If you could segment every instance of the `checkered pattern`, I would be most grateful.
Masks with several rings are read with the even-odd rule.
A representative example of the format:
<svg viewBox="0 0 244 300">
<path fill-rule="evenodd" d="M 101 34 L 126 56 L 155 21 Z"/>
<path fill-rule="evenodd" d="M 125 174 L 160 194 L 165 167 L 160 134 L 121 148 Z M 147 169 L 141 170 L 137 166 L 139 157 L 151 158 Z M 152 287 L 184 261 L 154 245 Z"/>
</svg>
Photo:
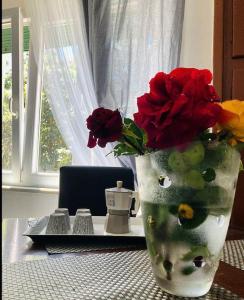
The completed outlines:
<svg viewBox="0 0 244 300">
<path fill-rule="evenodd" d="M 86 242 L 85 244 L 79 243 L 66 244 L 62 243 L 58 244 L 57 243 L 51 244 L 46 244 L 45 247 L 48 253 L 51 254 L 72 253 L 76 253 L 94 251 L 120 249 L 137 250 L 141 250 L 146 249 L 146 242 L 143 240 L 131 240 L 129 241 L 127 240 L 123 242 L 119 241 L 94 241 Z"/>
<path fill-rule="evenodd" d="M 57 259 L 37 260 L 3 265 L 3 288 L 2 295 L 4 300 L 76 300 L 80 299 L 89 300 L 127 300 L 131 299 L 136 300 L 148 300 L 189 299 L 191 298 L 181 298 L 170 295 L 164 292 L 157 286 L 152 273 L 149 259 L 146 251 L 133 251 L 131 252 L 121 252 L 102 254 L 96 254 L 70 257 Z M 203 300 L 236 300 L 241 298 L 219 286 L 214 284 L 209 292 L 206 296 L 198 298 Z"/>
<path fill-rule="evenodd" d="M 51 244 L 47 244 L 45 247 L 48 253 L 51 254 L 74 253 L 86 252 L 93 251 L 98 251 L 112 249 L 110 250 L 117 249 L 140 250 L 147 248 L 145 242 L 141 241 L 129 241 L 125 243 L 119 242 L 108 242 L 103 241 L 102 243 L 97 241 L 94 241 L 89 243 L 84 244 L 78 243 L 80 244 L 65 244 L 63 243 L 59 244 L 55 243 Z M 226 241 L 221 258 L 221 260 L 239 269 L 244 270 L 244 240 L 235 240 L 233 241 Z"/>
<path fill-rule="evenodd" d="M 244 240 L 235 240 L 231 241 L 226 241 L 221 259 L 223 261 L 233 266 L 242 270 L 244 270 Z"/>
</svg>

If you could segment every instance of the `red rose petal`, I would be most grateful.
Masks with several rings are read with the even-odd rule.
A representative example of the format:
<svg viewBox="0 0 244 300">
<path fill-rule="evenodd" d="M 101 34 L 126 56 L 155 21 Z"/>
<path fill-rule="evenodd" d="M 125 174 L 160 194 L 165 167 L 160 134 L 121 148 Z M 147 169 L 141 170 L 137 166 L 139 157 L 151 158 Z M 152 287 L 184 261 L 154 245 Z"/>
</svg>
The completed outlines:
<svg viewBox="0 0 244 300">
<path fill-rule="evenodd" d="M 87 146 L 90 148 L 94 148 L 96 145 L 96 143 L 97 139 L 93 137 L 93 135 L 90 131 L 89 138 Z"/>
<path fill-rule="evenodd" d="M 90 131 L 88 143 L 88 147 L 93 148 L 97 144 L 101 147 L 105 147 L 107 142 L 113 142 L 119 140 L 122 134 L 122 129 L 123 125 L 121 116 L 118 110 L 113 111 L 109 109 L 106 109 L 101 107 L 93 111 L 92 115 L 87 118 L 87 127 Z"/>
<path fill-rule="evenodd" d="M 172 78 L 177 81 L 177 82 L 182 88 L 191 78 L 191 73 L 197 69 L 191 68 L 177 68 L 173 70 L 172 70 L 169 75 L 170 75 L 170 78 Z"/>
<path fill-rule="evenodd" d="M 165 87 L 165 81 L 168 75 L 163 72 L 160 72 L 156 74 L 154 78 L 151 79 L 149 83 L 150 87 L 150 97 L 151 95 L 152 99 L 159 100 L 166 97 L 164 96 L 167 96 L 167 93 Z"/>
</svg>

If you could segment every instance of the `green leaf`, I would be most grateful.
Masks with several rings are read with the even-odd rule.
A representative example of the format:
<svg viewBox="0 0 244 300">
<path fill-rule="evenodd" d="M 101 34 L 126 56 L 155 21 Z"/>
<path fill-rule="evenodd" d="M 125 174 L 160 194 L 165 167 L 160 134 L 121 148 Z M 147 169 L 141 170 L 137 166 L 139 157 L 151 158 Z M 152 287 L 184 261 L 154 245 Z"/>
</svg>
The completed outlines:
<svg viewBox="0 0 244 300">
<path fill-rule="evenodd" d="M 137 154 L 136 150 L 129 145 L 129 146 L 124 143 L 121 143 L 117 144 L 114 148 L 113 153 L 114 151 L 114 156 L 117 157 L 121 155 L 132 155 Z"/>
<path fill-rule="evenodd" d="M 148 141 L 148 138 L 146 133 L 143 129 L 142 131 L 143 135 L 143 144 L 146 145 Z"/>
<path fill-rule="evenodd" d="M 229 212 L 230 209 L 232 204 L 232 200 L 228 193 L 227 194 L 225 189 L 219 186 L 207 186 L 202 190 L 197 192 L 195 195 L 194 199 L 196 203 L 200 203 L 204 201 L 207 202 L 205 205 L 209 209 L 209 213 L 215 215 L 225 214 Z"/>
<path fill-rule="evenodd" d="M 184 267 L 181 271 L 182 274 L 185 275 L 189 275 L 193 273 L 196 269 L 195 267 L 191 266 L 186 266 L 188 267 Z"/>
<path fill-rule="evenodd" d="M 137 148 L 137 154 L 144 154 L 146 149 L 145 148 L 145 141 L 146 139 L 144 131 L 138 127 L 137 126 L 134 121 L 128 118 L 124 118 L 123 133 L 122 131 L 123 136 L 121 140 L 122 144 L 123 142 L 124 144 L 125 140 L 133 145 Z"/>
<path fill-rule="evenodd" d="M 211 203 L 214 207 L 215 206 L 220 203 L 223 204 L 222 200 L 225 195 L 226 192 L 225 191 L 222 187 L 218 186 L 208 186 L 204 189 L 202 190 L 197 192 L 194 198 L 197 203 L 205 201 L 206 202 L 207 200 L 208 205 L 205 206 L 211 206 Z"/>
<path fill-rule="evenodd" d="M 132 145 L 129 143 L 125 141 L 124 140 L 124 145 L 128 147 L 129 148 L 134 149 Z"/>
<path fill-rule="evenodd" d="M 190 230 L 186 230 L 184 229 L 180 226 L 176 226 L 172 232 L 171 236 L 168 238 L 170 238 L 170 242 L 179 243 L 181 244 L 182 242 L 190 246 L 198 245 L 205 246 L 206 242 L 205 238 L 202 236 L 201 236 L 195 232 Z"/>
<path fill-rule="evenodd" d="M 143 131 L 138 127 L 137 126 L 134 121 L 128 118 L 124 118 L 124 126 L 131 131 L 137 136 L 142 139 L 143 137 Z"/>
<path fill-rule="evenodd" d="M 129 131 L 134 133 L 134 135 L 138 137 L 141 141 L 143 141 L 143 137 L 144 133 L 142 129 L 141 129 L 136 125 L 134 121 L 128 118 L 125 118 L 124 121 L 124 127 L 128 129 Z"/>
<path fill-rule="evenodd" d="M 191 251 L 185 254 L 182 259 L 184 261 L 189 261 L 193 259 L 198 256 L 203 256 L 205 258 L 210 256 L 210 253 L 206 245 L 202 246 L 193 246 L 191 247 Z"/>
<path fill-rule="evenodd" d="M 140 139 L 141 138 L 136 135 L 137 134 L 132 133 L 134 132 L 128 129 L 129 128 L 124 127 L 122 133 L 124 135 L 129 136 L 136 139 Z"/>
</svg>

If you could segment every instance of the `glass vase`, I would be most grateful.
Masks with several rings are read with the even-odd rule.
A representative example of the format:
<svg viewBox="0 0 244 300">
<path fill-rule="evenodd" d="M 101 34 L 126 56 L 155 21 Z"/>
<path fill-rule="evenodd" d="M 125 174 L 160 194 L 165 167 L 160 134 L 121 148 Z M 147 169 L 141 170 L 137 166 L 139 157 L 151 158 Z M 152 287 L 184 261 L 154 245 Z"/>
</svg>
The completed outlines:
<svg viewBox="0 0 244 300">
<path fill-rule="evenodd" d="M 216 272 L 228 229 L 240 164 L 240 154 L 234 148 L 223 142 L 208 142 L 196 141 L 185 147 L 164 150 L 137 157 L 136 161 L 139 196 L 142 207 L 142 214 L 148 250 L 151 260 L 153 272 L 157 282 L 164 291 L 177 296 L 194 297 L 202 296 L 208 292 L 212 284 Z"/>
</svg>

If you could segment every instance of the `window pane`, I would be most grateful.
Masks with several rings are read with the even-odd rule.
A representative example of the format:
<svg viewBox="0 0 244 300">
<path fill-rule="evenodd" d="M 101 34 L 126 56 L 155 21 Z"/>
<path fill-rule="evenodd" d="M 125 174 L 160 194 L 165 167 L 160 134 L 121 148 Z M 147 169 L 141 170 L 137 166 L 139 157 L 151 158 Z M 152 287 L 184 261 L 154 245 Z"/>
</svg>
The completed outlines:
<svg viewBox="0 0 244 300">
<path fill-rule="evenodd" d="M 24 94 L 24 106 L 25 108 L 27 107 L 27 103 L 28 85 L 28 80 L 29 62 L 29 43 L 30 39 L 29 26 L 27 25 L 25 25 L 23 29 L 23 52 L 24 50 L 23 57 L 23 63 L 24 75 L 23 80 L 24 80 L 23 84 Z"/>
<path fill-rule="evenodd" d="M 40 133 L 39 156 L 39 171 L 44 172 L 57 172 L 61 166 L 66 165 L 70 165 L 72 160 L 71 154 L 64 142 L 60 133 L 57 127 L 51 111 L 47 96 L 44 90 L 42 90 L 41 99 L 41 116 Z"/>
<path fill-rule="evenodd" d="M 8 25 L 4 24 L 4 28 L 2 30 L 2 168 L 5 170 L 11 170 L 12 164 L 12 113 L 11 109 L 12 89 L 12 34 L 11 29 L 9 23 Z"/>
<path fill-rule="evenodd" d="M 23 80 L 24 80 L 23 84 L 24 94 L 24 105 L 25 109 L 27 106 L 27 102 L 28 86 L 28 75 L 29 59 L 29 51 L 25 51 L 23 55 L 24 61 L 23 60 L 24 64 L 23 66 L 24 70 L 24 76 Z"/>
</svg>

